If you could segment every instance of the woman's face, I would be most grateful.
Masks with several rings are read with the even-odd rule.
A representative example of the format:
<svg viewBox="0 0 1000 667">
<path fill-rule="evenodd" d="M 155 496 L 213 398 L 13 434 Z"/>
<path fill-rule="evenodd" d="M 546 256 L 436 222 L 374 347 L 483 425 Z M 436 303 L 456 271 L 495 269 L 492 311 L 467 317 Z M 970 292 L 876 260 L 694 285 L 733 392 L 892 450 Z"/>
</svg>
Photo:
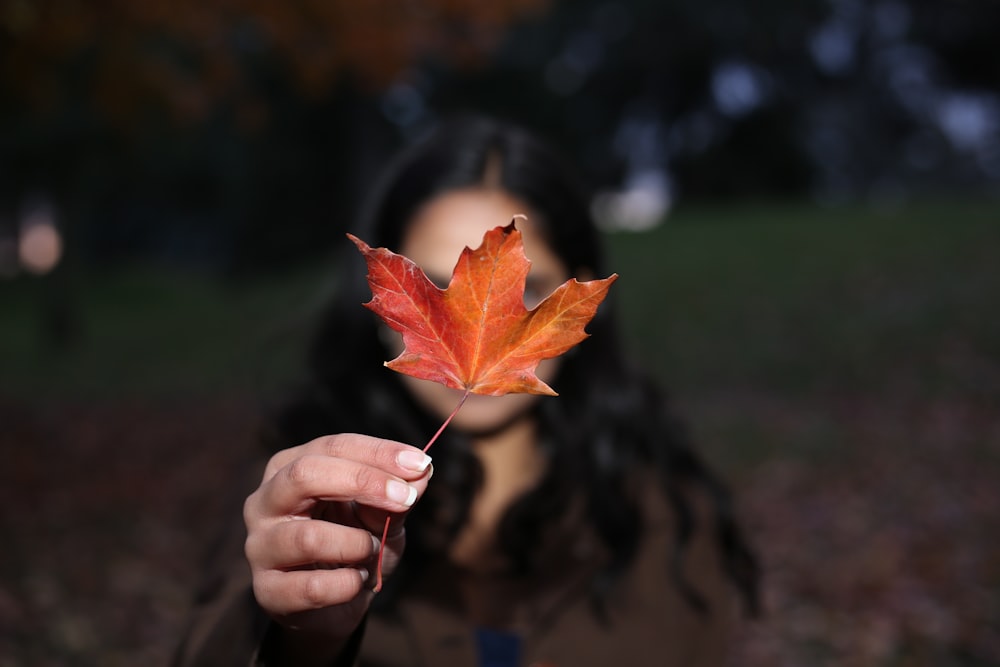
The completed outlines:
<svg viewBox="0 0 1000 667">
<path fill-rule="evenodd" d="M 569 278 L 568 270 L 544 239 L 538 227 L 539 216 L 524 202 L 500 190 L 481 188 L 470 188 L 444 193 L 431 200 L 417 211 L 404 236 L 399 252 L 414 261 L 434 283 L 443 288 L 447 286 L 460 254 L 465 247 L 477 248 L 488 230 L 508 224 L 515 214 L 524 214 L 528 220 L 520 219 L 515 223 L 522 234 L 526 257 L 531 261 L 525 294 L 526 307 L 531 308 Z M 510 394 L 499 397 L 471 395 L 452 423 L 455 427 L 473 433 L 484 433 L 500 429 L 524 415 L 539 397 L 531 394 Z M 403 382 L 422 405 L 443 421 L 455 408 L 462 396 L 461 392 L 433 382 L 402 375 Z M 547 359 L 539 364 L 536 373 L 543 382 L 550 383 L 558 367 L 558 359 Z M 394 352 L 399 353 L 403 348 L 400 340 Z"/>
</svg>

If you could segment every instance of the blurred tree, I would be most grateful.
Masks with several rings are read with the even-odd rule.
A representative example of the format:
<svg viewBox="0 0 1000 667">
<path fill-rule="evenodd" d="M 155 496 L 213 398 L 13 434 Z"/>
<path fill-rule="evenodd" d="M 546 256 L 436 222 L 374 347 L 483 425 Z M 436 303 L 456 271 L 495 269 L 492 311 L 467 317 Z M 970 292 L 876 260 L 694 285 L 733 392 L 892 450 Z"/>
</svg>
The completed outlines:
<svg viewBox="0 0 1000 667">
<path fill-rule="evenodd" d="M 257 0 L 155 0 L 0 0 L 0 198 L 9 200 L 43 189 L 56 198 L 78 246 L 106 259 L 142 251 L 212 266 L 251 268 L 294 260 L 332 244 L 373 172 L 396 144 L 445 112 L 473 107 L 511 118 L 546 133 L 572 155 L 600 187 L 658 186 L 662 200 L 811 196 L 833 201 L 904 197 L 914 193 L 992 190 L 1000 180 L 1000 59 L 993 58 L 993 26 L 1000 24 L 1000 3 L 992 0 L 767 0 L 750 5 L 736 0 L 421 0 L 356 2 L 329 0 L 268 3 Z"/>
<path fill-rule="evenodd" d="M 360 3 L 347 0 L 301 0 L 282 4 L 257 0 L 187 0 L 136 2 L 125 0 L 91 0 L 85 3 L 56 0 L 4 0 L 0 5 L 2 81 L 9 95 L 36 111 L 49 112 L 61 106 L 83 104 L 113 120 L 117 127 L 130 127 L 152 113 L 167 113 L 173 121 L 206 121 L 219 105 L 234 105 L 236 118 L 244 127 L 255 128 L 267 118 L 268 108 L 257 79 L 260 67 L 279 67 L 293 82 L 297 92 L 311 98 L 323 98 L 341 75 L 350 72 L 367 88 L 383 88 L 410 65 L 429 57 L 462 67 L 483 66 L 511 23 L 543 11 L 547 0 L 502 0 L 486 3 L 469 0 L 375 0 Z"/>
<path fill-rule="evenodd" d="M 317 247 L 315 232 L 336 226 L 316 224 L 339 208 L 338 194 L 354 190 L 383 152 L 377 94 L 408 68 L 428 59 L 460 69 L 484 66 L 510 24 L 546 10 L 546 0 L 426 0 L 353 2 L 349 0 L 304 0 L 282 3 L 253 0 L 189 0 L 137 2 L 126 0 L 0 0 L 0 117 L 4 155 L 2 195 L 11 200 L 36 189 L 50 193 L 75 229 L 76 242 L 105 257 L 149 245 L 199 261 L 218 262 L 220 252 L 238 264 L 252 264 L 265 248 L 271 257 Z"/>
</svg>

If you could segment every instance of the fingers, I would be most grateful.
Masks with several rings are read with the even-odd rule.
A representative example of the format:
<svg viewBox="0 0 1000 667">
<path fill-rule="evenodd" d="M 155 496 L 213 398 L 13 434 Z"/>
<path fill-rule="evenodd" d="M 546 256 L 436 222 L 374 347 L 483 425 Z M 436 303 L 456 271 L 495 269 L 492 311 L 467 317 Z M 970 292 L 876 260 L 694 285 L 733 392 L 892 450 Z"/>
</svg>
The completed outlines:
<svg viewBox="0 0 1000 667">
<path fill-rule="evenodd" d="M 340 459 L 350 460 L 372 466 L 406 479 L 415 479 L 426 473 L 431 461 L 430 457 L 417 448 L 394 441 L 355 434 L 336 434 L 321 437 L 302 445 L 281 451 L 273 456 L 265 471 L 264 480 L 268 479 L 297 458 L 307 455 L 317 455 Z"/>
<path fill-rule="evenodd" d="M 253 586 L 255 596 L 259 603 L 272 614 L 281 615 L 297 613 L 308 610 L 316 610 L 352 602 L 363 593 L 372 594 L 364 587 L 369 575 L 366 569 L 339 568 L 329 570 L 317 569 L 289 571 L 271 570 L 265 571 L 254 577 Z"/>
<path fill-rule="evenodd" d="M 404 515 L 426 489 L 431 475 L 430 458 L 418 449 L 402 443 L 353 434 L 327 436 L 275 454 L 267 466 L 261 485 L 244 503 L 244 518 L 247 526 L 246 555 L 253 572 L 254 591 L 261 606 L 275 617 L 297 614 L 323 609 L 326 616 L 335 611 L 354 619 L 370 603 L 371 587 L 365 585 L 379 552 L 379 539 L 387 512 Z M 385 545 L 387 567 L 398 561 L 403 547 L 402 517 L 393 518 L 391 525 L 395 530 Z"/>
<path fill-rule="evenodd" d="M 352 460 L 312 454 L 306 454 L 295 459 L 279 470 L 248 499 L 250 512 L 261 507 L 266 515 L 305 515 L 318 500 L 346 502 L 350 501 L 392 512 L 403 512 L 409 509 L 426 486 L 427 475 L 412 482 L 374 466 Z"/>
<path fill-rule="evenodd" d="M 316 564 L 328 566 L 363 564 L 376 556 L 379 548 L 379 540 L 367 530 L 349 527 L 318 520 L 289 520 L 276 523 L 268 529 L 249 534 L 245 546 L 247 558 L 258 569 L 287 569 Z"/>
<path fill-rule="evenodd" d="M 261 487 L 247 501 L 246 518 L 283 515 L 305 515 L 317 500 L 352 501 L 368 506 L 396 513 L 406 511 L 423 491 L 430 474 L 430 458 L 416 448 L 397 442 L 353 434 L 340 434 L 316 439 L 307 444 L 281 451 L 273 456 L 266 469 Z"/>
</svg>

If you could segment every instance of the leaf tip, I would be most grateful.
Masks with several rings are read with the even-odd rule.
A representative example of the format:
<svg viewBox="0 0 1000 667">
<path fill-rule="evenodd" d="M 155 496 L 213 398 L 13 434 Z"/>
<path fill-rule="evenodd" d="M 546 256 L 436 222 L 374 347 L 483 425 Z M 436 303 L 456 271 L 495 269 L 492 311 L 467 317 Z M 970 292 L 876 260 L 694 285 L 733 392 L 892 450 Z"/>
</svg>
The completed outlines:
<svg viewBox="0 0 1000 667">
<path fill-rule="evenodd" d="M 365 242 L 356 236 L 348 232 L 345 236 L 354 243 L 362 253 L 366 253 L 368 251 L 372 248 Z"/>
</svg>

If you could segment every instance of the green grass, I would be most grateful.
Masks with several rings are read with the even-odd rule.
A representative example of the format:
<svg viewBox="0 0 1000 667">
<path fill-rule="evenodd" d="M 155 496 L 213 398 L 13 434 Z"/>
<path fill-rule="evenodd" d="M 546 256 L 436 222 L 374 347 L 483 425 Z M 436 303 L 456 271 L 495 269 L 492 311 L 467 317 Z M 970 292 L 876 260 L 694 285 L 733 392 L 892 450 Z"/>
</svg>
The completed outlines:
<svg viewBox="0 0 1000 667">
<path fill-rule="evenodd" d="M 254 392 L 266 388 L 294 371 L 309 331 L 309 317 L 314 313 L 329 282 L 318 268 L 272 280 L 233 285 L 203 276 L 146 268 L 135 268 L 77 276 L 69 287 L 26 277 L 0 286 L 9 316 L 0 325 L 0 393 L 29 398 L 119 398 L 133 396 L 203 395 L 224 391 Z M 58 297 L 69 303 L 72 335 L 66 344 L 55 344 L 46 325 L 46 313 Z"/>
<path fill-rule="evenodd" d="M 637 356 L 682 395 L 752 391 L 793 395 L 805 392 L 959 392 L 977 397 L 995 396 L 1000 387 L 1000 320 L 995 311 L 1000 299 L 1000 204 L 954 202 L 916 205 L 895 210 L 825 209 L 804 205 L 756 205 L 678 210 L 662 227 L 644 234 L 611 234 L 611 265 L 622 277 L 616 285 L 629 340 Z M 315 308 L 329 288 L 330 270 L 314 265 L 294 274 L 229 284 L 196 275 L 140 267 L 110 272 L 82 272 L 61 283 L 24 276 L 0 283 L 0 393 L 28 397 L 106 397 L 260 390 L 292 374 Z M 46 305 L 61 295 L 71 307 L 80 335 L 62 349 L 40 335 Z"/>
<path fill-rule="evenodd" d="M 620 268 L 623 306 L 631 342 L 660 376 L 687 392 L 730 390 L 772 391 L 785 394 L 906 391 L 972 393 L 983 398 L 1000 390 L 1000 317 L 996 316 L 1000 295 L 1000 206 L 952 203 L 888 211 L 779 207 L 682 211 L 655 232 L 641 235 L 618 235 L 613 238 L 613 264 Z"/>
</svg>

